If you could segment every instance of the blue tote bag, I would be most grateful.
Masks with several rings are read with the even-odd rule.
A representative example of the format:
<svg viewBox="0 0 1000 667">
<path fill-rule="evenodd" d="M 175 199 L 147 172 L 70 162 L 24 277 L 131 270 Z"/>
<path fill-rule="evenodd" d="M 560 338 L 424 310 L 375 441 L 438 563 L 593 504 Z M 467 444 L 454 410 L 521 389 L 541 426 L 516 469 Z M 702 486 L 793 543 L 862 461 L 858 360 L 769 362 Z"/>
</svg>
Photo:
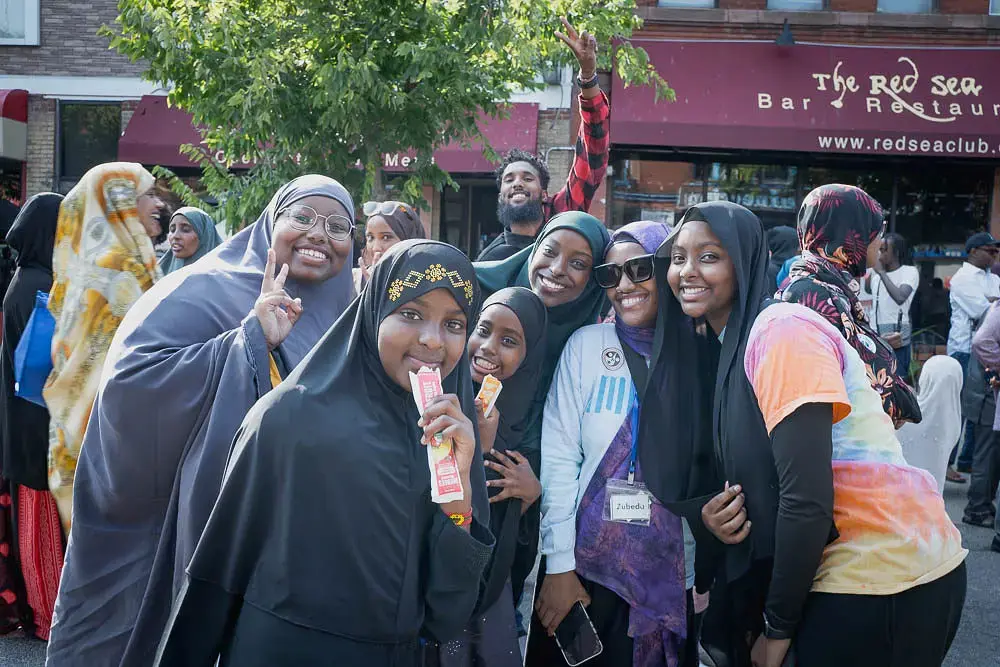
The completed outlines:
<svg viewBox="0 0 1000 667">
<path fill-rule="evenodd" d="M 15 395 L 45 408 L 47 406 L 42 395 L 42 390 L 53 368 L 51 356 L 51 346 L 56 322 L 48 309 L 49 294 L 38 290 L 35 299 L 35 305 L 14 354 L 15 388 Z"/>
</svg>

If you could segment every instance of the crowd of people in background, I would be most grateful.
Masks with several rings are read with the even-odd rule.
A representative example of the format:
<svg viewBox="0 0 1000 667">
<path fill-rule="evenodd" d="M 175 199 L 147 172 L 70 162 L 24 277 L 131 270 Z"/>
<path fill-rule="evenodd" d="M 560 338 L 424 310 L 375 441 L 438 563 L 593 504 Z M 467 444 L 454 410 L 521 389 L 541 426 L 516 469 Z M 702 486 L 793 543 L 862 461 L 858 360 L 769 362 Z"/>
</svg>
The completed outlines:
<svg viewBox="0 0 1000 667">
<path fill-rule="evenodd" d="M 164 216 L 152 175 L 138 164 L 96 166 L 65 196 L 45 193 L 26 201 L 6 237 L 17 262 L 3 301 L 0 527 L 0 633 L 21 629 L 48 641 L 49 667 L 196 667 L 327 663 L 459 667 L 563 664 L 560 626 L 582 605 L 602 648 L 589 665 L 698 667 L 702 659 L 737 667 L 823 666 L 940 667 L 955 636 L 966 595 L 965 551 L 941 497 L 946 478 L 965 481 L 948 463 L 972 464 L 966 523 L 994 526 L 1000 449 L 994 389 L 1000 387 L 1000 277 L 992 273 L 1000 243 L 987 233 L 974 234 L 945 304 L 942 284 L 922 282 L 903 237 L 887 232 L 882 206 L 857 187 L 828 183 L 805 196 L 795 228 L 766 229 L 753 211 L 729 202 L 707 202 L 679 212 L 674 225 L 643 219 L 611 231 L 587 211 L 607 169 L 610 107 L 597 82 L 595 41 L 568 26 L 563 37 L 580 61 L 580 137 L 566 186 L 550 197 L 546 163 L 521 151 L 507 155 L 497 170 L 498 214 L 506 229 L 474 262 L 450 245 L 429 239 L 418 209 L 394 199 L 363 203 L 364 249 L 355 262 L 359 208 L 341 183 L 322 175 L 302 175 L 279 188 L 258 218 L 224 241 L 206 211 L 186 206 Z M 19 384 L 17 355 L 42 293 L 55 325 L 42 404 L 25 399 Z M 442 502 L 433 501 L 428 449 L 450 445 L 460 491 Z M 947 354 L 915 360 L 917 306 L 931 329 L 948 324 Z M 410 376 L 425 367 L 440 374 L 442 394 L 425 405 L 415 403 Z M 504 388 L 488 407 L 477 392 L 496 379 Z M 153 243 L 166 232 L 168 250 L 158 258 Z"/>
</svg>

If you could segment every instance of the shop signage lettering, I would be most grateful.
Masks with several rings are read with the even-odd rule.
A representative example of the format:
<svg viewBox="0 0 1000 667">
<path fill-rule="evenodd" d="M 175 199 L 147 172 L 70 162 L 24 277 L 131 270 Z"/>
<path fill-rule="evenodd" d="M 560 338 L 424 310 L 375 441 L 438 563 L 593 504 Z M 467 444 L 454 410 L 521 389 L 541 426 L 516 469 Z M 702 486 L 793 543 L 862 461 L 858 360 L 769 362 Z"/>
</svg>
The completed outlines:
<svg viewBox="0 0 1000 667">
<path fill-rule="evenodd" d="M 246 167 L 250 167 L 257 164 L 256 160 L 252 157 L 247 155 L 243 155 L 236 159 L 229 162 L 228 155 L 221 149 L 216 151 L 213 155 L 214 160 L 220 164 L 230 164 L 234 166 L 239 165 Z M 298 153 L 292 158 L 297 164 L 301 164 L 302 158 L 302 154 Z"/>
<path fill-rule="evenodd" d="M 395 153 L 387 153 L 383 154 L 383 168 L 400 168 L 407 169 L 416 167 L 419 159 L 415 156 L 408 155 L 397 152 Z M 435 159 L 432 155 L 431 160 L 432 164 L 437 163 Z"/>
<path fill-rule="evenodd" d="M 815 90 L 815 97 L 796 97 L 782 96 L 762 91 L 757 93 L 757 108 L 761 110 L 808 111 L 824 103 L 836 109 L 843 109 L 848 101 L 861 98 L 866 114 L 907 114 L 931 123 L 953 123 L 964 115 L 1000 117 L 1000 103 L 984 102 L 981 98 L 984 91 L 984 84 L 974 76 L 937 72 L 928 77 L 923 77 L 914 58 L 903 56 L 897 59 L 898 70 L 855 75 L 845 60 L 839 60 L 831 72 L 816 72 L 811 75 Z"/>
</svg>

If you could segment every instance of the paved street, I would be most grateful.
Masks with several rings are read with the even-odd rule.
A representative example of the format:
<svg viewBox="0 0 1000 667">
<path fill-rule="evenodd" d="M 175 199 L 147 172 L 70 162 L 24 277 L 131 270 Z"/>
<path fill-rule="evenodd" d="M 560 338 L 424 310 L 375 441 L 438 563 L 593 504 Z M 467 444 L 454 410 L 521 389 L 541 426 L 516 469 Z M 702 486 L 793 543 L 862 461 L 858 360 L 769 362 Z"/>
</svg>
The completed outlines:
<svg viewBox="0 0 1000 667">
<path fill-rule="evenodd" d="M 968 593 L 961 626 L 945 667 L 1000 667 L 1000 555 L 989 550 L 992 531 L 959 523 L 965 545 L 971 550 L 968 560 L 969 582 Z M 44 663 L 44 643 L 26 638 L 0 638 L 0 667 L 41 667 Z M 959 522 L 965 501 L 966 485 L 949 484 L 945 493 L 951 517 Z"/>
</svg>

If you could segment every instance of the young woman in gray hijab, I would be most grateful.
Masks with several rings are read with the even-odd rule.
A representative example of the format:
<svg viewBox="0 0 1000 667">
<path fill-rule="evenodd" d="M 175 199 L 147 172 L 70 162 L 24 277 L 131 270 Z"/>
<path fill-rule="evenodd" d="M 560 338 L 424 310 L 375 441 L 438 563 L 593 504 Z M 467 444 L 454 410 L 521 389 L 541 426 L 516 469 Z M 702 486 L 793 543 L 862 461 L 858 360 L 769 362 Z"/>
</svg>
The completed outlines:
<svg viewBox="0 0 1000 667">
<path fill-rule="evenodd" d="M 257 221 L 193 267 L 168 275 L 136 303 L 120 325 L 110 351 L 77 468 L 73 524 L 48 653 L 48 666 L 150 666 L 173 599 L 219 491 L 234 435 L 252 405 L 295 366 L 348 306 L 351 292 L 351 263 L 354 204 L 348 192 L 333 179 L 310 174 L 282 186 Z"/>
<path fill-rule="evenodd" d="M 165 275 L 192 264 L 223 243 L 222 239 L 217 230 L 215 220 L 200 208 L 184 206 L 174 211 L 170 218 L 167 240 L 171 248 L 160 259 L 159 264 L 161 271 Z"/>
</svg>

